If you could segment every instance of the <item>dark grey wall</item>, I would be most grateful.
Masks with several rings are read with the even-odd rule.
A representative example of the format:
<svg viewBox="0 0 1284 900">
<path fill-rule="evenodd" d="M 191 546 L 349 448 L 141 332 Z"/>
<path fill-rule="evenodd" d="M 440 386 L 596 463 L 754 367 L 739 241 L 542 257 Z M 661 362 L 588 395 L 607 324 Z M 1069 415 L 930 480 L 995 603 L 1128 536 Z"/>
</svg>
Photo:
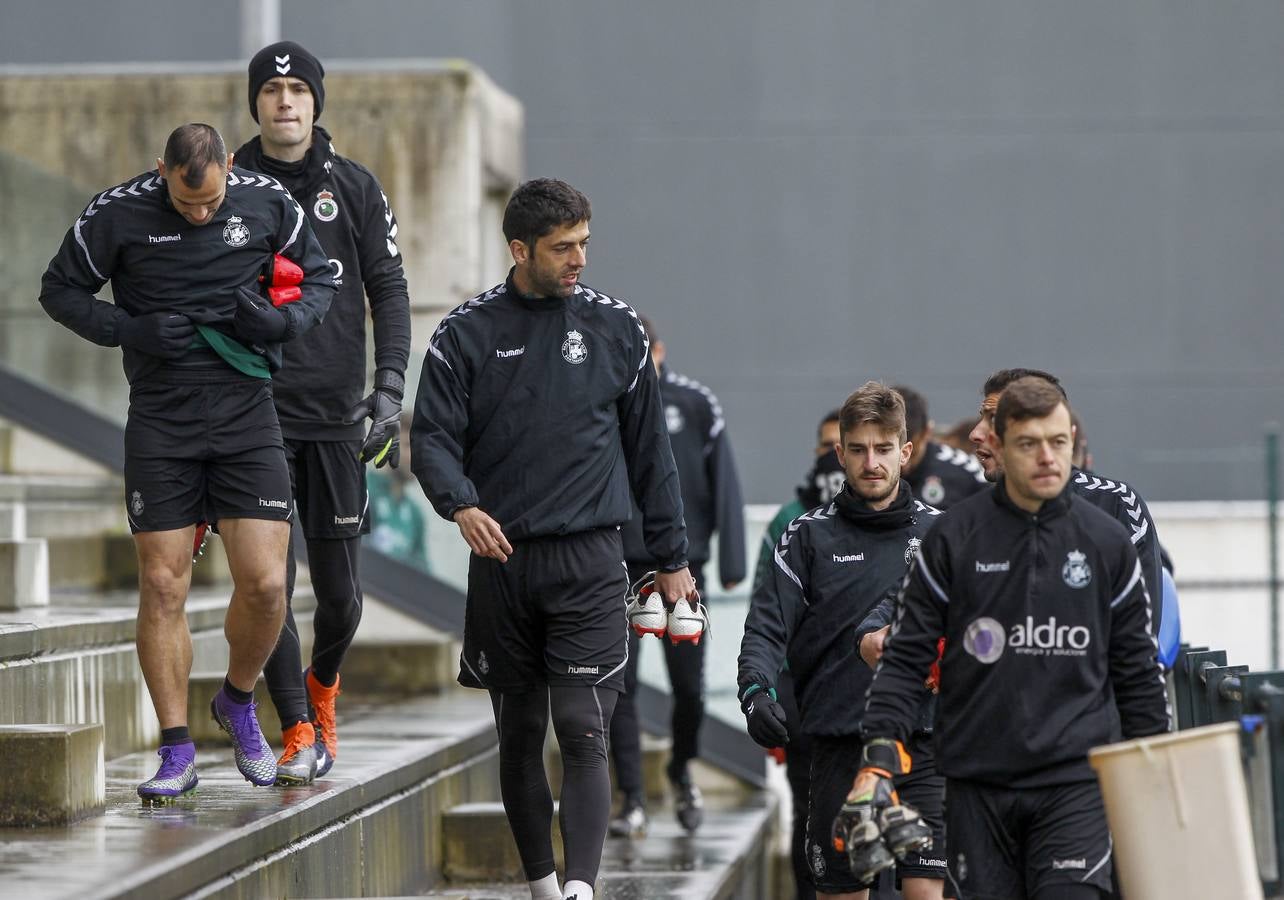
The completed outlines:
<svg viewBox="0 0 1284 900">
<path fill-rule="evenodd" d="M 676 368 L 712 386 L 724 403 L 750 501 L 783 499 L 805 465 L 816 418 L 869 376 L 912 383 L 929 396 L 937 423 L 949 423 L 973 410 L 984 375 L 1001 365 L 1034 365 L 1060 373 L 1086 422 L 1101 471 L 1132 480 L 1151 500 L 1261 497 L 1261 424 L 1284 416 L 1284 306 L 1276 295 L 1284 267 L 1284 7 L 1275 2 L 1218 3 L 992 0 L 973 2 L 699 2 L 283 0 L 284 33 L 328 59 L 454 56 L 474 60 L 527 107 L 528 173 L 561 175 L 586 191 L 595 203 L 593 254 L 586 280 L 654 315 Z M 196 0 L 114 3 L 109 25 L 100 4 L 45 0 L 17 18 L 6 0 L 0 24 L 0 61 L 223 59 L 237 54 L 237 23 L 216 19 L 193 34 Z M 122 23 L 137 16 L 145 32 Z"/>
</svg>

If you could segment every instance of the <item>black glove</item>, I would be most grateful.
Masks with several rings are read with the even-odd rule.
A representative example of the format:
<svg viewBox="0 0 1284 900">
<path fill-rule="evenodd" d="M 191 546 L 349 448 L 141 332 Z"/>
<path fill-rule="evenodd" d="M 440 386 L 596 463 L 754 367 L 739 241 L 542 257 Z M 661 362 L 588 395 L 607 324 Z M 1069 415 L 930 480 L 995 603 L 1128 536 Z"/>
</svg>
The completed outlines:
<svg viewBox="0 0 1284 900">
<path fill-rule="evenodd" d="M 756 684 L 751 684 L 743 693 L 741 699 L 741 707 L 747 722 L 747 730 L 751 738 L 762 747 L 769 749 L 786 745 L 789 739 L 784 710 L 777 700 L 774 688 L 765 690 Z"/>
<path fill-rule="evenodd" d="M 274 307 L 269 301 L 254 290 L 241 286 L 236 289 L 237 297 L 237 308 L 232 321 L 234 333 L 244 342 L 251 345 L 263 345 L 280 341 L 285 334 L 289 324 L 286 314 Z"/>
<path fill-rule="evenodd" d="M 166 312 L 158 312 L 122 319 L 117 326 L 117 339 L 121 346 L 162 358 L 172 359 L 181 356 L 188 349 L 196 332 L 195 327 L 186 315 Z"/>
<path fill-rule="evenodd" d="M 377 469 L 387 464 L 394 468 L 399 467 L 402 401 L 404 389 L 404 378 L 392 369 L 379 369 L 376 373 L 374 390 L 346 413 L 344 420 L 346 424 L 354 424 L 367 417 L 373 420 L 359 455 L 360 461 L 364 463 L 374 461 Z"/>
</svg>

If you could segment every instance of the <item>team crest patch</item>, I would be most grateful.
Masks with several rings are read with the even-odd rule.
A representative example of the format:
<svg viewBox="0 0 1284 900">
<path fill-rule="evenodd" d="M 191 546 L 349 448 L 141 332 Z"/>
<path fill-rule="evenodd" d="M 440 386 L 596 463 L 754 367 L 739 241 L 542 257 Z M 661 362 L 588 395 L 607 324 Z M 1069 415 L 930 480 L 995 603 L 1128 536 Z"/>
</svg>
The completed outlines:
<svg viewBox="0 0 1284 900">
<path fill-rule="evenodd" d="M 823 877 L 827 868 L 823 853 L 823 849 L 818 842 L 812 842 L 811 867 L 814 874 L 818 877 Z"/>
<path fill-rule="evenodd" d="M 562 344 L 561 351 L 563 358 L 569 363 L 577 365 L 582 363 L 586 360 L 588 352 L 581 333 L 575 330 L 571 330 L 567 334 L 566 340 Z"/>
<path fill-rule="evenodd" d="M 679 408 L 673 405 L 667 405 L 665 409 L 666 426 L 669 433 L 674 434 L 681 432 L 685 425 L 685 421 Z"/>
<path fill-rule="evenodd" d="M 249 230 L 239 216 L 231 216 L 228 221 L 223 231 L 223 237 L 226 243 L 233 247 L 241 247 L 247 244 L 249 237 Z"/>
<path fill-rule="evenodd" d="M 130 508 L 134 516 L 141 515 L 144 509 L 144 502 L 140 492 L 136 490 L 132 492 L 130 503 Z"/>
<path fill-rule="evenodd" d="M 921 492 L 921 499 L 928 504 L 935 505 L 940 503 L 945 498 L 945 491 L 944 486 L 941 480 L 938 476 L 933 475 L 927 477 L 923 484 Z"/>
<path fill-rule="evenodd" d="M 338 214 L 338 207 L 333 194 L 327 190 L 322 190 L 317 194 L 317 198 L 314 207 L 314 214 L 319 221 L 329 222 L 335 219 Z"/>
<path fill-rule="evenodd" d="M 911 563 L 918 552 L 922 542 L 918 537 L 910 537 L 904 556 L 907 566 Z"/>
<path fill-rule="evenodd" d="M 1068 553 L 1067 559 L 1061 571 L 1063 580 L 1069 587 L 1077 589 L 1085 587 L 1090 583 L 1092 576 L 1092 571 L 1087 561 L 1085 554 L 1077 550 L 1073 550 Z"/>
<path fill-rule="evenodd" d="M 488 674 L 490 667 L 485 653 L 483 651 L 479 653 L 478 662 L 478 666 L 479 670 L 483 675 Z"/>
</svg>

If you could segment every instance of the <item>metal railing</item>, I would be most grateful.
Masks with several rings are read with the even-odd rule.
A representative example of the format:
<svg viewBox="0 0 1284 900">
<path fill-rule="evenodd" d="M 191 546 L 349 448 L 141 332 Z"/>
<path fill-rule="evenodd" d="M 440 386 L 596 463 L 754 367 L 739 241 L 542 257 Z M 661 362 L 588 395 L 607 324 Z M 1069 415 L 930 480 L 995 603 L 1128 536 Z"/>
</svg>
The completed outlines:
<svg viewBox="0 0 1284 900">
<path fill-rule="evenodd" d="M 1284 671 L 1252 672 L 1245 665 L 1228 665 L 1225 651 L 1183 645 L 1171 671 L 1174 709 L 1178 730 L 1228 722 L 1241 724 L 1241 756 L 1244 769 L 1259 874 L 1266 897 L 1284 894 Z"/>
<path fill-rule="evenodd" d="M 124 431 L 120 425 L 0 364 L 0 418 L 5 418 L 91 460 L 119 472 L 124 466 Z M 457 588 L 419 569 L 363 544 L 361 556 L 361 577 L 363 591 L 412 618 L 431 627 L 458 636 L 463 632 L 465 597 Z M 701 726 L 701 758 L 757 787 L 766 786 L 766 755 L 742 730 L 710 715 Z M 637 699 L 641 726 L 660 737 L 669 735 L 671 696 L 652 686 L 639 682 Z M 306 544 L 296 533 L 296 553 Z"/>
</svg>

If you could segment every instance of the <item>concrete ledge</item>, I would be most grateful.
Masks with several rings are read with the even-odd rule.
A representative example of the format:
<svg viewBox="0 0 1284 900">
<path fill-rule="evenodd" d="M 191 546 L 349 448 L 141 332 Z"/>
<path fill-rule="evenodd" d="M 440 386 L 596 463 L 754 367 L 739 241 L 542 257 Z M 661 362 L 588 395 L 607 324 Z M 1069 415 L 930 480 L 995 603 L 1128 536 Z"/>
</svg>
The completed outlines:
<svg viewBox="0 0 1284 900">
<path fill-rule="evenodd" d="M 444 845 L 443 875 L 451 882 L 521 882 L 525 879 L 518 851 L 501 802 L 470 802 L 453 807 L 443 815 L 441 828 Z M 554 858 L 559 871 L 565 868 L 559 817 L 555 804 L 552 828 Z"/>
<path fill-rule="evenodd" d="M 16 538 L 0 541 L 0 609 L 13 610 L 31 607 L 43 607 L 49 604 L 50 571 L 48 546 L 43 538 Z"/>
<path fill-rule="evenodd" d="M 0 826 L 35 826 L 66 825 L 101 811 L 105 804 L 105 782 L 102 726 L 97 724 L 63 725 L 0 725 L 0 759 L 4 760 L 5 776 L 0 782 Z"/>
<path fill-rule="evenodd" d="M 4 833 L 6 883 L 21 884 L 28 896 L 78 898 L 165 898 L 197 893 L 204 898 L 251 898 L 295 896 L 355 897 L 420 894 L 441 884 L 442 845 L 437 825 L 439 813 L 468 799 L 494 800 L 498 791 L 496 738 L 488 699 L 483 692 L 461 690 L 442 697 L 405 703 L 345 724 L 344 755 L 329 776 L 306 788 L 254 788 L 235 771 L 230 750 L 198 750 L 199 787 L 195 796 L 160 810 L 141 808 L 135 793 L 136 784 L 156 770 L 155 753 L 141 753 L 115 760 L 106 767 L 109 814 L 86 821 L 57 838 L 20 831 Z"/>
</svg>

